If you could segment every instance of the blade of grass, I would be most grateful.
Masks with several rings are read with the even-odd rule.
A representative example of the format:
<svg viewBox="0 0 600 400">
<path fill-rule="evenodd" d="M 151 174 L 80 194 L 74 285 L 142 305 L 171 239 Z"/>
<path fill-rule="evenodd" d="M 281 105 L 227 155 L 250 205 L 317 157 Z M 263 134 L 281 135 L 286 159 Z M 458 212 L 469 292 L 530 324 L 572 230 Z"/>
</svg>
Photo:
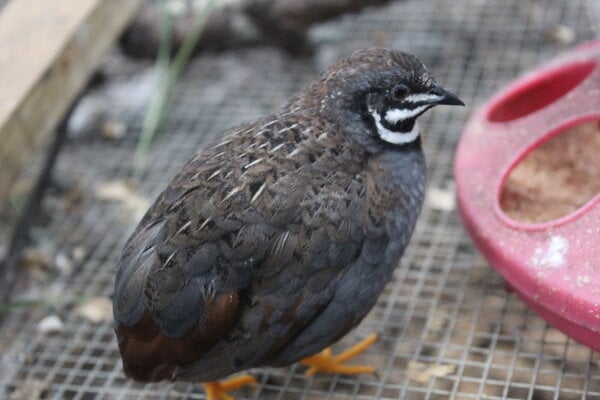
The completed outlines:
<svg viewBox="0 0 600 400">
<path fill-rule="evenodd" d="M 203 9 L 199 12 L 193 25 L 171 63 L 170 59 L 172 40 L 172 18 L 166 8 L 166 1 L 161 2 L 161 12 L 159 49 L 156 66 L 158 75 L 155 89 L 149 103 L 145 116 L 141 135 L 135 153 L 133 165 L 134 173 L 138 174 L 142 172 L 146 164 L 147 157 L 151 146 L 161 126 L 168 111 L 172 91 L 184 68 L 187 64 L 198 42 L 215 0 L 206 0 Z"/>
<path fill-rule="evenodd" d="M 10 302 L 0 303 L 0 313 L 8 312 L 15 309 L 39 307 L 41 306 L 46 307 L 57 307 L 84 303 L 89 297 L 81 295 L 79 296 L 53 298 L 43 298 L 20 300 Z"/>
<path fill-rule="evenodd" d="M 159 1 L 160 10 L 159 31 L 159 44 L 157 57 L 155 66 L 157 77 L 155 83 L 155 87 L 150 98 L 144 117 L 142 131 L 136 149 L 134 157 L 134 172 L 141 172 L 144 166 L 151 144 L 166 111 L 165 105 L 167 94 L 168 70 L 171 51 L 173 30 L 172 25 L 172 17 L 166 7 L 166 0 Z"/>
<path fill-rule="evenodd" d="M 207 0 L 202 11 L 198 13 L 196 20 L 189 33 L 182 44 L 182 45 L 175 57 L 174 61 L 169 69 L 170 71 L 169 78 L 172 85 L 178 79 L 183 69 L 187 63 L 197 45 L 201 34 L 207 21 L 214 4 L 216 0 Z"/>
</svg>

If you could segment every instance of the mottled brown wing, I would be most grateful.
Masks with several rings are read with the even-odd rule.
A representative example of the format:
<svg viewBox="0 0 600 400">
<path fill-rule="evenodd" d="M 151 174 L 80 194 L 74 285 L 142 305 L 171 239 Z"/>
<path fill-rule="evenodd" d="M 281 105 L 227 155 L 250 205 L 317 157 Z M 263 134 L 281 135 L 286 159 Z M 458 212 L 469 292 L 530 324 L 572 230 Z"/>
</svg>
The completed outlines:
<svg viewBox="0 0 600 400">
<path fill-rule="evenodd" d="M 358 254 L 362 239 L 359 218 L 363 197 L 362 184 L 354 174 L 336 170 L 329 155 L 313 151 L 302 144 L 307 132 L 298 123 L 285 127 L 277 126 L 279 118 L 272 117 L 231 130 L 221 141 L 193 158 L 173 180 L 144 217 L 127 244 L 119 263 L 115 293 L 115 322 L 126 373 L 139 380 L 156 380 L 176 377 L 185 364 L 187 372 L 202 380 L 222 376 L 259 363 L 281 347 L 308 324 L 330 300 L 338 272 Z M 204 373 L 204 363 L 213 364 L 211 374 Z"/>
<path fill-rule="evenodd" d="M 246 301 L 240 305 L 240 312 L 237 324 L 225 340 L 218 343 L 201 358 L 180 368 L 176 377 L 187 380 L 214 380 L 241 370 L 278 361 L 277 355 L 315 320 L 333 299 L 343 270 L 357 259 L 361 250 L 363 234 L 359 223 L 361 212 L 359 205 L 360 184 L 339 172 L 333 172 L 325 177 L 341 183 L 354 182 L 334 192 L 331 185 L 318 186 L 318 192 L 313 192 L 314 188 L 308 187 L 306 195 L 296 208 L 295 218 L 288 224 L 286 230 L 278 230 L 270 239 L 266 256 L 253 270 L 252 283 L 243 292 Z M 332 328 L 338 332 L 337 337 L 352 327 L 343 323 Z M 294 179 L 294 173 L 288 178 L 284 176 L 278 180 L 279 185 L 286 185 Z M 332 341 L 326 336 L 324 346 Z"/>
</svg>

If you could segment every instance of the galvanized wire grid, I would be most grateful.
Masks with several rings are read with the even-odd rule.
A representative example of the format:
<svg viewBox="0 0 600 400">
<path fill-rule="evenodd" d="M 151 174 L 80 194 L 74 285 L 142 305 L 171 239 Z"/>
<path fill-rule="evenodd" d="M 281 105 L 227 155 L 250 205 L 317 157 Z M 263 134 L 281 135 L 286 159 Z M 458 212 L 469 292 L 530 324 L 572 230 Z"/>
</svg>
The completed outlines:
<svg viewBox="0 0 600 400">
<path fill-rule="evenodd" d="M 452 168 L 453 152 L 468 113 L 515 76 L 573 45 L 569 32 L 577 43 L 593 36 L 583 0 L 496 1 L 474 0 L 398 2 L 321 25 L 311 33 L 319 48 L 314 59 L 294 59 L 276 50 L 265 48 L 239 50 L 203 56 L 193 62 L 185 75 L 163 133 L 153 148 L 146 173 L 132 178 L 130 171 L 133 152 L 141 127 L 143 104 L 151 79 L 149 63 L 136 64 L 114 54 L 107 60 L 110 82 L 89 96 L 98 107 L 128 126 L 126 138 L 111 142 L 89 132 L 71 139 L 58 162 L 57 177 L 83 190 L 80 203 L 66 209 L 67 195 L 53 194 L 44 203 L 51 216 L 50 224 L 37 232 L 38 241 L 73 260 L 72 270 L 51 269 L 19 293 L 21 298 L 43 297 L 47 304 L 32 308 L 16 308 L 9 313 L 0 331 L 0 398 L 103 399 L 202 399 L 201 385 L 175 383 L 140 385 L 124 378 L 110 321 L 94 324 L 73 311 L 76 305 L 66 299 L 112 295 L 116 258 L 138 218 L 137 210 L 122 202 L 100 200 L 95 192 L 103 183 L 125 180 L 131 184 L 135 194 L 151 201 L 191 154 L 223 129 L 272 110 L 326 66 L 353 49 L 375 45 L 394 46 L 419 55 L 441 83 L 459 94 L 468 104 L 467 109 L 439 108 L 421 119 L 430 170 L 430 193 L 411 243 L 385 292 L 367 319 L 333 349 L 337 351 L 374 331 L 380 333 L 380 341 L 357 361 L 377 366 L 379 376 L 304 378 L 302 367 L 255 370 L 260 386 L 237 393 L 239 399 L 561 399 L 600 398 L 599 356 L 552 328 L 525 307 L 517 297 L 505 292 L 502 279 L 481 259 L 464 232 L 456 210 L 446 196 L 453 191 Z M 38 333 L 39 320 L 54 313 L 65 322 L 62 332 L 52 335 Z M 425 375 L 414 374 L 420 368 Z"/>
</svg>

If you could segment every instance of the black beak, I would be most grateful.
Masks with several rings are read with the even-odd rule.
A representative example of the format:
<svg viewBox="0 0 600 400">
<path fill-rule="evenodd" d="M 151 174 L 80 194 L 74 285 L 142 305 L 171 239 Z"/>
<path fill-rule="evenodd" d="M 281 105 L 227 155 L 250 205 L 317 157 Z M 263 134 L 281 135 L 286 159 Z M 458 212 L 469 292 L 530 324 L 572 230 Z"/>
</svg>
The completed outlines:
<svg viewBox="0 0 600 400">
<path fill-rule="evenodd" d="M 452 92 L 448 91 L 443 88 L 439 86 L 436 86 L 427 93 L 429 94 L 435 94 L 439 98 L 431 100 L 431 104 L 438 105 L 454 105 L 465 106 L 465 103 L 461 100 L 454 94 Z"/>
</svg>

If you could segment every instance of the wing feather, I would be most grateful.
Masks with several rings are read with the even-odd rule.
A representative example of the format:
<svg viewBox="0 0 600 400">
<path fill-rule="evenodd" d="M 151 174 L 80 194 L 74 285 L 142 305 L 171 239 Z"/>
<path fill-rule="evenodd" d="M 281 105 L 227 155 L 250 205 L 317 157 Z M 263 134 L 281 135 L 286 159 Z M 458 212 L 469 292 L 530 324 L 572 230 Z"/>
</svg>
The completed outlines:
<svg viewBox="0 0 600 400">
<path fill-rule="evenodd" d="M 358 221 L 364 206 L 364 191 L 356 174 L 317 167 L 309 161 L 300 143 L 295 146 L 281 146 L 282 140 L 272 133 L 281 128 L 269 118 L 231 130 L 219 143 L 191 159 L 160 196 L 142 220 L 127 244 L 119 263 L 115 294 L 115 324 L 125 368 L 129 375 L 140 380 L 178 379 L 211 380 L 262 363 L 271 358 L 313 321 L 332 300 L 335 286 L 345 267 L 359 256 L 364 234 Z M 301 141 L 303 127 L 299 126 L 283 132 Z M 263 132 L 249 141 L 247 130 Z"/>
</svg>

